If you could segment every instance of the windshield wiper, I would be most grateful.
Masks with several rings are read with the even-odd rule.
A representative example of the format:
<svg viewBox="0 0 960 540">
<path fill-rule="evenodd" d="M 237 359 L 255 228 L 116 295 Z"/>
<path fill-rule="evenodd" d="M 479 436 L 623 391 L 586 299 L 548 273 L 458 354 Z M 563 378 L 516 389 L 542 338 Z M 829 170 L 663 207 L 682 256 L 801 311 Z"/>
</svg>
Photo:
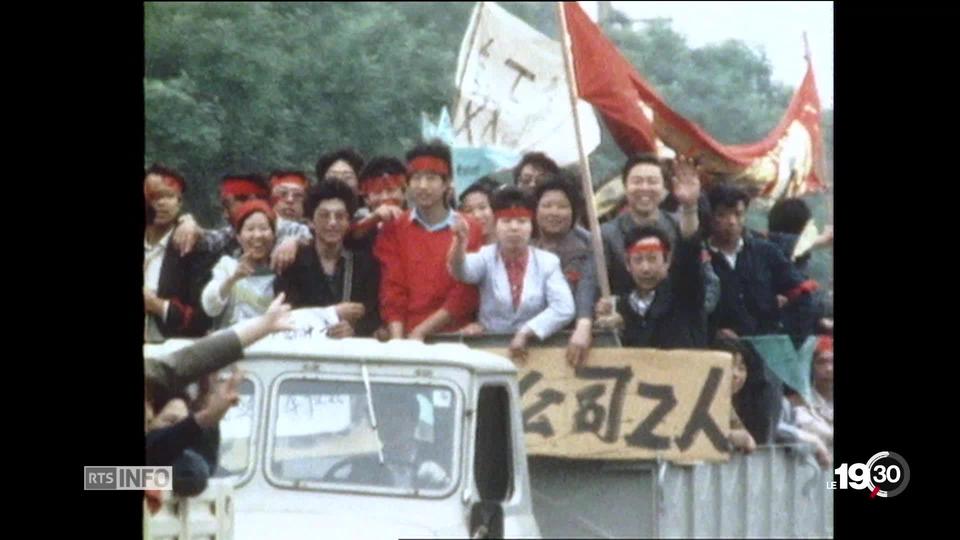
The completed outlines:
<svg viewBox="0 0 960 540">
<path fill-rule="evenodd" d="M 370 422 L 377 439 L 377 443 L 379 462 L 382 466 L 384 463 L 383 446 L 379 436 L 378 427 L 375 411 L 372 400 L 370 380 L 366 362 L 363 362 L 361 367 L 363 380 L 365 389 L 368 408 L 368 413 L 370 418 Z"/>
</svg>

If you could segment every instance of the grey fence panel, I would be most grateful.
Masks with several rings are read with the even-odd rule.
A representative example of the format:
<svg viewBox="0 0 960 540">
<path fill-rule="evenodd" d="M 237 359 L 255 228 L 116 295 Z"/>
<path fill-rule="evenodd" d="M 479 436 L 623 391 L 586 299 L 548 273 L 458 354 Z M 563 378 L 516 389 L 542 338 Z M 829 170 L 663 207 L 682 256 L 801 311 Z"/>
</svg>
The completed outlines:
<svg viewBox="0 0 960 540">
<path fill-rule="evenodd" d="M 613 462 L 530 457 L 530 470 L 535 515 L 544 537 L 597 538 L 647 537 L 674 538 L 705 538 L 720 537 L 743 538 L 785 537 L 796 538 L 831 538 L 833 534 L 833 493 L 826 488 L 833 471 L 819 468 L 806 456 L 784 447 L 764 447 L 749 455 L 733 454 L 728 462 L 687 465 L 648 461 Z"/>
<path fill-rule="evenodd" d="M 753 538 L 772 537 L 809 538 L 831 538 L 833 533 L 833 495 L 826 487 L 833 471 L 819 468 L 804 455 L 783 447 L 759 448 L 753 455 L 734 454 L 727 463 L 705 463 L 688 466 L 667 464 L 659 478 L 660 500 L 658 537 L 667 538 L 693 537 L 698 538 L 721 537 Z"/>
</svg>

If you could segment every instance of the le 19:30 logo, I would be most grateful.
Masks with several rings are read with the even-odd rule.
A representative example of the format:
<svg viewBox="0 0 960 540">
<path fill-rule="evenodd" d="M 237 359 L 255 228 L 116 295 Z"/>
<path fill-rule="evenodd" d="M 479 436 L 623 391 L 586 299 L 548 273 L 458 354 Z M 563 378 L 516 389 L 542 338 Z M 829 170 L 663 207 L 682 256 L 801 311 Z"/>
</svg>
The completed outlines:
<svg viewBox="0 0 960 540">
<path fill-rule="evenodd" d="M 830 482 L 829 489 L 847 489 L 866 490 L 870 492 L 870 498 L 880 497 L 889 498 L 901 494 L 908 484 L 910 477 L 910 469 L 904 458 L 895 452 L 884 451 L 876 453 L 867 463 L 842 464 L 834 470 L 835 475 L 839 476 L 839 482 Z"/>
</svg>

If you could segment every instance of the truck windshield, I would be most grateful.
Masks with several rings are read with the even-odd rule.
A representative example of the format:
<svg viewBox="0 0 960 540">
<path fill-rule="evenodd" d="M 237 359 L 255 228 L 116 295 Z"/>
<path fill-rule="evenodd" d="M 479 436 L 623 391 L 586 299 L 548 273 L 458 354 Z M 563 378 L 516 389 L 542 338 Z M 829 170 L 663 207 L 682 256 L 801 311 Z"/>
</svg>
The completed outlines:
<svg viewBox="0 0 960 540">
<path fill-rule="evenodd" d="M 365 388 L 362 381 L 341 381 L 291 378 L 284 381 L 278 386 L 271 442 L 270 473 L 276 480 L 292 482 L 299 487 L 308 487 L 361 490 L 367 487 L 389 493 L 435 496 L 448 490 L 454 482 L 456 424 L 459 404 L 453 388 L 441 385 L 422 385 L 373 382 L 370 393 L 376 413 L 378 430 L 383 452 L 383 463 L 379 460 L 377 435 L 371 425 Z"/>
</svg>

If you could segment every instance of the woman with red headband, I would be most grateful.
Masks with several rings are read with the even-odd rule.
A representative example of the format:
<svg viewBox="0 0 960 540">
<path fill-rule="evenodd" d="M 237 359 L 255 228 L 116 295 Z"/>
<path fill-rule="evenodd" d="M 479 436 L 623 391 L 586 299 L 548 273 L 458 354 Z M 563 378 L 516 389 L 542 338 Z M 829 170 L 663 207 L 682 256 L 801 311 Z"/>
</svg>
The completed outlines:
<svg viewBox="0 0 960 540">
<path fill-rule="evenodd" d="M 456 237 L 447 261 L 450 271 L 455 278 L 466 283 L 478 284 L 480 289 L 479 322 L 487 333 L 515 333 L 510 345 L 510 354 L 515 361 L 524 362 L 527 356 L 526 345 L 531 335 L 543 340 L 562 328 L 573 319 L 575 312 L 574 300 L 556 255 L 530 245 L 533 223 L 532 203 L 520 188 L 508 185 L 494 195 L 493 205 L 496 222 L 497 243 L 482 247 L 478 253 L 466 254 L 464 250 L 468 232 L 466 223 L 459 219 L 454 226 Z"/>
<path fill-rule="evenodd" d="M 254 198 L 235 206 L 230 218 L 242 251 L 239 259 L 228 255 L 222 256 L 213 269 L 213 276 L 202 292 L 202 307 L 210 317 L 216 317 L 216 328 L 224 328 L 243 320 L 258 316 L 264 313 L 274 298 L 274 273 L 270 267 L 270 256 L 274 246 L 276 234 L 276 216 L 266 201 Z"/>
<path fill-rule="evenodd" d="M 210 322 L 198 307 L 200 290 L 209 275 L 208 258 L 198 252 L 183 255 L 172 240 L 177 226 L 177 219 L 181 212 L 182 196 L 186 186 L 183 177 L 174 170 L 155 164 L 146 173 L 144 183 L 147 225 L 144 236 L 144 283 L 145 341 L 160 341 L 172 337 L 194 337 L 203 335 Z"/>
</svg>

